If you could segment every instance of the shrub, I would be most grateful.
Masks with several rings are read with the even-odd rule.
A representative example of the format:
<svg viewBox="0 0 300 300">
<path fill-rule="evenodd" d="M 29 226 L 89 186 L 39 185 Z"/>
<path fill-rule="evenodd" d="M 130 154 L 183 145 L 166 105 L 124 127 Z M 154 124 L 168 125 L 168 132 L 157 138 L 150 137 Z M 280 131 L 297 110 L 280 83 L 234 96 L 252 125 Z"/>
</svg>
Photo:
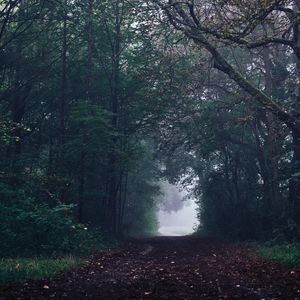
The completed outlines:
<svg viewBox="0 0 300 300">
<path fill-rule="evenodd" d="M 1 240 L 0 253 L 3 256 L 29 256 L 43 254 L 52 254 L 56 255 L 68 253 L 83 253 L 88 251 L 92 251 L 103 245 L 103 235 L 100 229 L 90 228 L 80 224 L 76 224 L 73 218 L 73 205 L 58 204 L 52 207 L 44 203 L 42 203 L 22 189 L 16 190 L 11 189 L 9 185 L 0 183 L 0 220 L 1 218 L 0 229 Z"/>
</svg>

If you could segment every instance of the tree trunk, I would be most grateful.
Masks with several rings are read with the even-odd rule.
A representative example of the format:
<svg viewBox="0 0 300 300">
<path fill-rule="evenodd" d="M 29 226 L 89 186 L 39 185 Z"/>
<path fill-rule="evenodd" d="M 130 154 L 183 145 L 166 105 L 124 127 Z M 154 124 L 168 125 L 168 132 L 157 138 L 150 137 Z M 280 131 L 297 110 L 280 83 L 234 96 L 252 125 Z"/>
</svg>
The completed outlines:
<svg viewBox="0 0 300 300">
<path fill-rule="evenodd" d="M 266 158 L 267 158 L 267 171 L 269 179 L 268 186 L 269 193 L 266 205 L 266 209 L 269 211 L 279 207 L 279 194 L 278 167 L 278 156 L 277 136 L 279 131 L 277 125 L 278 121 L 272 112 L 267 111 L 265 121 L 267 127 L 268 133 L 266 139 L 266 143 L 265 147 L 267 152 Z M 271 53 L 269 48 L 265 48 L 262 52 L 264 62 L 265 72 L 265 92 L 267 96 L 272 97 L 274 92 L 276 88 L 273 84 L 272 70 L 272 66 Z"/>
<path fill-rule="evenodd" d="M 79 197 L 78 206 L 78 221 L 79 223 L 83 223 L 84 219 L 83 221 L 84 202 L 85 203 L 84 199 L 85 195 L 85 160 L 86 154 L 84 150 L 82 150 L 80 156 L 80 160 L 79 179 L 79 188 L 78 193 Z"/>
<path fill-rule="evenodd" d="M 289 190 L 289 214 L 290 218 L 294 220 L 299 226 L 300 224 L 300 127 L 299 130 L 294 129 L 292 133 L 293 137 L 293 151 L 294 149 L 293 157 L 291 165 L 292 165 L 292 175 L 290 179 Z"/>
<path fill-rule="evenodd" d="M 63 25 L 62 50 L 62 57 L 61 55 L 62 63 L 61 83 L 60 100 L 60 109 L 59 118 L 60 122 L 59 127 L 59 164 L 61 165 L 63 164 L 64 156 L 63 145 L 64 147 L 65 127 L 65 111 L 66 99 L 67 77 L 67 15 L 65 11 L 64 13 Z M 65 2 L 65 7 L 66 5 L 66 0 Z"/>
<path fill-rule="evenodd" d="M 14 88 L 15 92 L 12 98 L 12 119 L 14 128 L 13 133 L 13 137 L 14 139 L 9 148 L 7 155 L 9 159 L 11 171 L 14 175 L 20 171 L 20 157 L 22 149 L 22 137 L 21 135 L 22 131 L 20 126 L 22 122 L 25 111 L 26 103 L 25 104 L 26 97 L 23 93 L 23 89 L 21 85 L 22 76 L 21 72 L 22 60 L 22 41 L 19 39 L 16 46 L 16 56 L 17 54 L 16 66 L 14 76 Z M 22 20 L 23 15 L 22 10 L 18 13 L 18 19 Z"/>
<path fill-rule="evenodd" d="M 58 148 L 58 159 L 56 168 L 60 171 L 60 176 L 64 176 L 65 170 L 64 155 L 65 133 L 65 111 L 66 101 L 67 79 L 67 47 L 68 49 L 67 42 L 67 14 L 66 10 L 67 6 L 67 1 L 65 0 L 64 5 L 65 5 L 64 10 L 63 22 L 62 35 L 63 33 L 62 39 L 61 68 L 61 81 L 60 96 L 59 119 Z M 62 186 L 60 193 L 60 200 L 63 204 L 66 200 L 66 186 Z"/>
<path fill-rule="evenodd" d="M 88 50 L 87 68 L 86 85 L 86 91 L 87 99 L 91 101 L 91 87 L 92 79 L 93 59 L 93 0 L 88 0 L 88 13 L 87 28 L 88 38 L 87 42 Z"/>
<path fill-rule="evenodd" d="M 292 130 L 293 142 L 293 150 L 294 150 L 292 162 L 292 175 L 297 175 L 293 176 L 290 180 L 289 189 L 289 210 L 291 218 L 300 226 L 300 176 L 298 176 L 300 172 L 300 124 Z M 300 53 L 300 25 L 297 21 L 294 27 L 294 37 L 296 46 Z M 300 61 L 299 57 L 296 57 L 296 64 L 298 79 L 300 79 Z M 295 5 L 295 9 L 299 11 L 300 9 L 300 0 L 294 0 Z M 297 107 L 299 107 L 300 99 L 300 85 L 297 92 Z"/>
<path fill-rule="evenodd" d="M 116 1 L 115 6 L 115 22 L 114 39 L 112 51 L 112 63 L 111 86 L 111 100 L 112 122 L 113 129 L 117 129 L 118 125 L 119 99 L 119 87 L 120 65 L 121 34 L 121 22 L 120 1 Z M 113 233 L 117 234 L 117 196 L 118 192 L 117 187 L 118 178 L 117 169 L 118 160 L 117 155 L 117 149 L 118 139 L 115 135 L 112 142 L 112 148 L 109 157 L 110 170 L 109 171 L 109 194 L 108 196 L 111 220 L 109 220 L 110 228 Z"/>
</svg>

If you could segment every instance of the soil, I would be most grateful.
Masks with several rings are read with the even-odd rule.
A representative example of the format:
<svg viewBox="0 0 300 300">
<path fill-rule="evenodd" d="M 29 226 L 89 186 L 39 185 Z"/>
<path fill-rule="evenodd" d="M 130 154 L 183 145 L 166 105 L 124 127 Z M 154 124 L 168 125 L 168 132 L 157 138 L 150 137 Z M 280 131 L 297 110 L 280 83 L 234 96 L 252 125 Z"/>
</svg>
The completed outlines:
<svg viewBox="0 0 300 300">
<path fill-rule="evenodd" d="M 138 238 L 132 239 L 122 248 L 109 250 L 95 255 L 89 258 L 85 265 L 78 269 L 62 273 L 51 279 L 35 280 L 30 280 L 18 285 L 5 286 L 0 288 L 0 299 L 62 299 L 129 300 L 166 299 L 170 300 L 229 299 L 266 299 L 300 299 L 300 268 L 289 268 L 262 258 L 253 250 L 236 245 L 201 237 L 157 237 L 153 238 Z"/>
</svg>

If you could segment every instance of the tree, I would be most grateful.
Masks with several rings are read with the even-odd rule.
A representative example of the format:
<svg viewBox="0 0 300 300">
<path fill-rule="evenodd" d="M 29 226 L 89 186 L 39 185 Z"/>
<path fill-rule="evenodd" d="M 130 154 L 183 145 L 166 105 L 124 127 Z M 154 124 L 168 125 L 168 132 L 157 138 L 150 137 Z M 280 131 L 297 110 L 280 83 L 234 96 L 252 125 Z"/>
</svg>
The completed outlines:
<svg viewBox="0 0 300 300">
<path fill-rule="evenodd" d="M 289 186 L 291 207 L 291 217 L 299 223 L 300 217 L 300 203 L 299 205 L 300 183 L 297 174 L 300 163 L 300 125 L 298 105 L 295 105 L 296 111 L 291 109 L 280 99 L 273 97 L 247 78 L 246 73 L 242 74 L 235 65 L 228 58 L 228 52 L 221 50 L 224 46 L 228 48 L 239 47 L 244 50 L 277 44 L 291 48 L 294 52 L 295 66 L 299 67 L 299 1 L 255 1 L 250 3 L 245 1 L 208 1 L 196 2 L 192 1 L 180 2 L 170 0 L 166 2 L 154 1 L 166 15 L 169 21 L 177 30 L 181 31 L 199 47 L 206 50 L 211 56 L 213 67 L 224 73 L 230 78 L 244 91 L 250 95 L 249 100 L 255 100 L 261 109 L 269 111 L 292 131 L 293 143 L 292 175 Z M 295 74 L 297 82 L 300 74 Z M 297 102 L 300 97 L 298 91 Z"/>
<path fill-rule="evenodd" d="M 34 200 L 38 203 L 54 209 L 66 204 L 73 213 L 73 220 L 79 223 L 101 226 L 103 231 L 109 231 L 114 234 L 121 234 L 125 215 L 133 214 L 134 208 L 127 205 L 129 200 L 128 193 L 136 194 L 136 187 L 130 185 L 130 179 L 147 155 L 148 147 L 139 147 L 149 131 L 149 124 L 154 123 L 160 99 L 151 102 L 154 94 L 154 85 L 160 77 L 160 63 L 162 51 L 157 49 L 151 44 L 152 34 L 157 28 L 149 28 L 149 23 L 143 21 L 148 13 L 144 8 L 139 8 L 138 1 L 121 1 L 97 2 L 92 0 L 82 1 L 27 1 L 8 1 L 1 7 L 0 34 L 0 111 L 1 115 L 0 130 L 2 143 L 0 149 L 1 182 L 19 195 L 26 189 L 26 198 L 32 197 L 29 187 L 36 186 Z M 156 188 L 148 190 L 148 181 L 140 177 L 144 189 L 138 188 L 141 198 L 144 191 L 146 203 L 136 201 L 141 213 L 140 221 L 146 221 L 147 209 L 151 210 L 150 216 L 154 217 L 155 205 L 149 199 L 155 198 Z M 20 206 L 21 211 L 25 210 L 24 206 Z"/>
</svg>

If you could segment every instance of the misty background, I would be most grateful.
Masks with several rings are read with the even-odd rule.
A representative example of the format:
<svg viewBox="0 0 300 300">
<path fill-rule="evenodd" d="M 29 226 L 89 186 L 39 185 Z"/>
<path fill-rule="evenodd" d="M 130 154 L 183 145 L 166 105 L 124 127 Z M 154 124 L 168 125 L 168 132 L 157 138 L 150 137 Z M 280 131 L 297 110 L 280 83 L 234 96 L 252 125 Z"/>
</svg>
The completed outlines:
<svg viewBox="0 0 300 300">
<path fill-rule="evenodd" d="M 197 218 L 197 209 L 198 207 L 194 199 L 188 196 L 188 192 L 180 186 L 173 185 L 168 182 L 163 182 L 162 186 L 163 196 L 163 200 L 160 206 L 158 214 L 159 226 L 159 234 L 163 235 L 172 236 L 178 236 L 185 235 L 193 233 L 195 228 L 199 225 Z"/>
</svg>

